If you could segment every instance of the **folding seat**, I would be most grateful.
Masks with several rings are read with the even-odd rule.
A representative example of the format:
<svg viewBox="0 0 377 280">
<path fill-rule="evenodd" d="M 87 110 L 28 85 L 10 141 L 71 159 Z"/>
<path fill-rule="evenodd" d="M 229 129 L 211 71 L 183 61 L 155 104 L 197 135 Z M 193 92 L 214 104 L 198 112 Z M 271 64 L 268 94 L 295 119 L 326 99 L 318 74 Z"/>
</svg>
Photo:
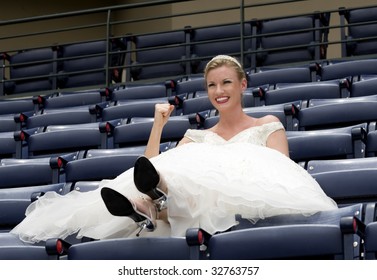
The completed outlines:
<svg viewBox="0 0 377 280">
<path fill-rule="evenodd" d="M 17 145 L 15 140 L 14 139 L 14 133 L 12 132 L 0 132 L 0 158 L 6 158 L 19 157 L 22 155 L 17 153 Z"/>
<path fill-rule="evenodd" d="M 311 216 L 306 216 L 293 214 L 282 215 L 268 218 L 259 221 L 254 225 L 247 221 L 241 219 L 240 224 L 236 229 L 223 233 L 216 234 L 208 238 L 206 252 L 209 259 L 273 259 L 277 260 L 286 259 L 360 259 L 361 240 L 353 226 L 355 218 L 361 218 L 362 214 L 362 204 L 357 204 L 351 206 L 329 211 L 325 211 L 319 212 Z"/>
<path fill-rule="evenodd" d="M 155 108 L 156 103 L 167 103 L 169 99 L 165 98 L 157 99 L 152 99 L 136 101 L 117 101 L 111 106 L 109 106 L 100 111 L 102 121 L 107 121 L 119 119 L 124 119 L 136 117 L 150 117 L 150 118 L 154 116 Z"/>
<path fill-rule="evenodd" d="M 174 88 L 174 92 L 176 96 L 181 96 L 183 95 L 189 97 L 196 97 L 195 93 L 197 92 L 201 92 L 206 91 L 206 85 L 204 77 L 202 75 L 199 77 L 191 75 L 188 79 L 184 79 L 176 82 Z"/>
<path fill-rule="evenodd" d="M 290 158 L 297 162 L 302 162 L 317 159 L 328 159 L 351 158 L 357 158 L 364 157 L 365 151 L 365 138 L 366 124 L 362 124 L 360 125 L 347 127 L 327 129 L 304 131 L 286 131 L 288 141 Z"/>
<path fill-rule="evenodd" d="M 365 243 L 364 241 L 365 247 L 364 245 L 365 249 L 364 256 L 365 254 L 365 259 L 370 260 L 372 259 L 375 260 L 377 259 L 377 222 L 375 222 L 367 225 L 365 231 Z"/>
<path fill-rule="evenodd" d="M 128 169 L 134 166 L 135 161 L 141 154 L 118 154 L 114 152 L 96 156 L 93 152 L 91 157 L 69 161 L 64 163 L 61 169 L 62 169 L 65 175 L 64 181 L 66 182 L 67 186 L 70 186 L 70 190 L 78 190 L 75 183 L 81 181 L 80 192 L 88 188 L 83 187 L 85 183 L 82 181 L 96 181 L 98 182 L 104 179 L 113 179 Z M 94 185 L 89 183 L 90 190 Z"/>
<path fill-rule="evenodd" d="M 307 108 L 302 108 L 298 113 L 299 130 L 310 130 L 344 126 L 366 122 L 372 122 L 377 120 L 377 113 L 375 109 L 377 102 L 377 96 L 367 96 L 363 97 L 346 98 L 332 99 L 311 99 Z"/>
<path fill-rule="evenodd" d="M 16 99 L 1 99 L 0 102 L 0 115 L 7 115 L 20 113 L 24 112 L 28 112 L 35 111 L 35 107 L 31 98 L 26 98 L 24 99 L 18 98 Z"/>
<path fill-rule="evenodd" d="M 68 191 L 64 183 L 60 183 L 40 185 L 25 185 L 29 182 L 25 180 L 24 186 L 18 187 L 12 187 L 0 188 L 0 210 L 2 214 L 0 218 L 0 229 L 4 230 L 6 229 L 8 230 L 12 228 L 23 220 L 25 216 L 25 211 L 28 206 L 39 197 L 43 195 L 47 192 L 53 191 L 59 194 L 64 195 Z"/>
<path fill-rule="evenodd" d="M 351 86 L 350 97 L 356 97 L 373 95 L 377 95 L 377 78 L 373 77 L 375 78 L 364 79 L 359 81 L 353 82 Z"/>
<path fill-rule="evenodd" d="M 20 128 L 17 124 L 14 119 L 14 115 L 12 114 L 10 115 L 0 115 L 0 133 L 3 132 L 9 132 L 17 130 L 21 129 Z"/>
<path fill-rule="evenodd" d="M 375 184 L 377 172 L 376 171 L 376 158 L 357 158 L 354 159 L 315 160 L 309 161 L 307 167 L 308 172 L 312 175 L 322 188 L 327 195 L 331 197 L 340 205 L 347 205 L 357 203 L 377 202 L 377 189 Z"/>
<path fill-rule="evenodd" d="M 130 147 L 135 146 L 146 145 L 149 138 L 150 132 L 153 124 L 153 120 L 142 120 L 138 122 L 126 124 L 116 126 L 113 130 L 113 134 L 114 148 L 125 147 Z M 176 117 L 172 116 L 169 120 L 165 126 L 161 138 L 161 142 L 173 142 L 178 141 L 182 139 L 187 129 L 192 128 L 188 118 L 182 117 Z"/>
<path fill-rule="evenodd" d="M 166 83 L 162 83 L 146 84 L 148 83 L 139 84 L 123 85 L 116 88 L 112 91 L 111 100 L 113 101 L 128 100 L 132 100 L 141 99 L 139 100 L 147 99 L 160 98 L 164 98 L 171 95 L 171 87 L 170 81 Z"/>
<path fill-rule="evenodd" d="M 376 29 L 377 25 L 377 8 L 373 7 L 354 9 L 347 9 L 339 7 L 341 39 L 342 41 L 341 45 L 342 49 L 341 50 L 342 57 L 348 57 L 353 56 L 375 54 L 377 50 L 377 41 L 375 37 L 377 33 Z"/>
<path fill-rule="evenodd" d="M 49 162 L 49 158 L 42 158 L 38 159 L 29 159 L 14 161 L 16 160 L 9 160 L 11 161 L 3 160 L 1 161 L 0 172 L 0 188 L 13 188 L 31 185 L 40 185 L 54 183 L 53 171 L 50 167 Z"/>
<path fill-rule="evenodd" d="M 316 81 L 316 66 L 315 64 L 305 67 L 291 67 L 277 68 L 273 69 L 264 67 L 260 68 L 257 72 L 252 72 L 248 73 L 248 87 L 252 88 L 261 86 L 268 85 L 268 87 L 273 86 L 278 83 L 307 83 L 311 82 Z"/>
<path fill-rule="evenodd" d="M 57 256 L 52 256 L 47 254 L 44 244 L 38 244 L 36 245 L 25 243 L 18 239 L 18 237 L 12 234 L 6 232 L 4 233 L 0 233 L 0 260 L 57 260 Z"/>
<path fill-rule="evenodd" d="M 98 148 L 107 148 L 107 136 L 106 132 L 101 132 L 99 128 L 99 123 L 85 123 L 87 124 L 65 125 L 54 125 L 21 131 L 20 131 L 16 137 L 19 146 L 23 145 L 27 146 L 22 155 L 25 158 L 32 158 L 46 156 L 52 156 L 65 154 L 85 149 Z"/>
<path fill-rule="evenodd" d="M 133 80 L 139 80 L 171 77 L 187 75 L 190 71 L 189 64 L 189 51 L 188 38 L 189 34 L 184 30 L 177 30 L 151 34 L 139 35 L 132 36 L 134 47 L 130 55 L 136 59 L 132 62 L 131 75 Z"/>
<path fill-rule="evenodd" d="M 74 43 L 60 46 L 59 47 L 60 70 L 58 79 L 60 88 L 67 88 L 87 86 L 106 86 L 110 85 L 112 81 L 119 82 L 121 81 L 121 72 L 124 61 L 123 60 L 123 56 L 116 52 L 119 50 L 124 50 L 126 46 L 123 46 L 122 40 L 114 39 L 109 42 L 104 40 Z M 108 58 L 107 55 L 107 50 L 109 50 Z M 105 70 L 109 66 L 108 71 Z"/>
<path fill-rule="evenodd" d="M 367 142 L 366 149 L 366 156 L 369 157 L 376 157 L 377 155 L 377 130 L 375 130 L 375 126 L 373 129 L 373 125 L 370 125 L 369 128 L 367 135 L 366 144 Z"/>
<path fill-rule="evenodd" d="M 360 80 L 361 75 L 377 75 L 377 59 L 365 59 L 363 60 L 336 61 L 332 61 L 327 65 L 322 65 L 319 70 L 320 75 L 320 79 L 324 81 L 327 80 L 332 80 L 339 79 L 348 78 L 352 81 Z"/>
<path fill-rule="evenodd" d="M 12 55 L 5 54 L 5 58 L 9 61 L 9 79 L 4 84 L 3 94 L 4 93 L 8 95 L 20 93 L 53 90 L 57 88 L 56 80 L 57 66 L 57 60 L 56 62 L 57 54 L 54 48 L 45 47 L 47 48 L 39 48 L 20 51 Z"/>
<path fill-rule="evenodd" d="M 242 64 L 245 69 L 251 67 L 251 55 L 246 53 L 251 51 L 252 47 L 252 40 L 251 38 L 252 32 L 250 23 L 245 23 L 243 27 L 243 33 L 241 38 L 241 30 L 242 26 L 239 24 L 230 24 L 218 26 L 195 28 L 191 29 L 192 60 L 193 58 L 192 65 L 193 73 L 203 73 L 206 63 L 215 56 L 222 54 L 230 55 L 236 57 L 240 60 L 243 58 Z"/>
<path fill-rule="evenodd" d="M 301 106 L 301 102 L 300 101 L 296 102 L 283 104 L 279 104 L 267 106 L 251 107 L 245 108 L 243 109 L 246 114 L 253 117 L 259 118 L 268 115 L 273 115 L 279 119 L 282 123 L 286 130 L 292 131 L 297 130 L 296 109 Z M 218 122 L 219 116 L 214 115 L 214 113 L 210 112 L 207 118 L 202 118 L 200 126 L 207 129 L 213 126 Z"/>
<path fill-rule="evenodd" d="M 46 251 L 53 257 L 59 257 L 57 246 L 63 245 L 64 250 L 60 252 L 60 257 L 66 254 L 68 260 L 171 260 L 200 259 L 199 244 L 189 246 L 185 237 L 144 237 L 142 238 L 124 238 L 103 240 L 99 240 L 91 242 L 86 242 L 72 245 L 59 239 L 51 239 L 46 242 Z M 191 239 L 198 239 L 196 236 Z"/>
<path fill-rule="evenodd" d="M 294 17 L 289 17 L 277 19 L 261 20 L 257 21 L 257 53 L 256 55 L 257 67 L 289 63 L 305 62 L 322 59 L 326 57 L 327 42 L 328 26 L 330 17 L 330 13 L 314 13 L 316 14 Z"/>
<path fill-rule="evenodd" d="M 94 89 L 78 91 L 68 92 L 60 92 L 45 96 L 37 96 L 33 98 L 33 101 L 38 107 L 39 110 L 46 109 L 58 109 L 70 107 L 82 106 L 86 106 L 93 105 L 105 102 L 110 99 L 111 90 L 107 88 L 102 88 L 100 89 Z"/>
<path fill-rule="evenodd" d="M 347 80 L 343 80 L 339 81 L 317 82 L 303 83 L 283 85 L 277 84 L 275 89 L 265 90 L 259 87 L 252 90 L 255 97 L 255 106 L 265 105 L 269 105 L 285 103 L 292 102 L 299 100 L 305 102 L 311 99 L 326 99 L 348 97 L 349 93 L 348 86 L 349 84 Z"/>
</svg>

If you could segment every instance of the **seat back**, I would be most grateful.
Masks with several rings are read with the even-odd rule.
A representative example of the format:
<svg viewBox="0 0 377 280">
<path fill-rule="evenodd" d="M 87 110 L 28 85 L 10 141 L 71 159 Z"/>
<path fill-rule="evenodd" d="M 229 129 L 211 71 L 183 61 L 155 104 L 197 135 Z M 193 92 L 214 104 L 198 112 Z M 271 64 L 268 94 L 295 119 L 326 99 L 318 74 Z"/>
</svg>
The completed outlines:
<svg viewBox="0 0 377 280">
<path fill-rule="evenodd" d="M 243 27 L 243 35 L 246 38 L 241 38 L 241 30 L 242 26 L 239 24 L 231 24 L 220 26 L 196 28 L 192 29 L 192 41 L 191 39 L 192 47 L 193 69 L 193 73 L 203 73 L 206 64 L 214 56 L 222 54 L 230 55 L 236 57 L 240 60 L 241 56 L 241 52 L 242 48 L 246 52 L 251 50 L 252 43 L 251 34 L 252 32 L 250 23 L 245 23 Z M 241 62 L 244 68 L 249 68 L 251 65 L 251 55 L 247 54 Z"/>
<path fill-rule="evenodd" d="M 374 38 L 368 39 L 368 37 L 375 37 L 377 34 L 376 28 L 377 29 L 377 7 L 367 7 L 369 8 L 353 9 L 346 9 L 342 8 L 339 10 L 340 18 L 341 31 L 342 49 L 342 56 L 347 57 L 361 55 L 375 54 L 377 50 L 377 40 Z"/>
<path fill-rule="evenodd" d="M 173 31 L 151 34 L 133 36 L 134 48 L 132 54 L 135 58 L 131 71 L 132 79 L 136 80 L 156 78 L 167 77 L 172 77 L 182 75 L 189 74 L 189 62 L 184 60 L 188 58 L 189 51 L 187 38 L 188 34 L 183 30 Z"/>
</svg>

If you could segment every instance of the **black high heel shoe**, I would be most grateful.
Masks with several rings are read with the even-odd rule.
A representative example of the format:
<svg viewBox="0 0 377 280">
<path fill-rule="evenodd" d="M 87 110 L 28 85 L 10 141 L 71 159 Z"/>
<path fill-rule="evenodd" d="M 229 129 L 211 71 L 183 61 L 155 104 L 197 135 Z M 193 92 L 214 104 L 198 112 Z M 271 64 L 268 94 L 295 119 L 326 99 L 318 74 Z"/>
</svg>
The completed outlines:
<svg viewBox="0 0 377 280">
<path fill-rule="evenodd" d="M 143 193 L 149 196 L 153 201 L 156 205 L 158 210 L 160 211 L 166 208 L 166 203 L 167 197 L 165 192 L 161 190 L 162 181 L 160 175 L 154 167 L 152 163 L 145 157 L 141 156 L 136 160 L 134 168 L 134 182 L 138 190 Z"/>
<path fill-rule="evenodd" d="M 156 227 L 155 219 L 156 217 L 153 218 L 151 209 L 149 209 L 150 213 L 150 217 L 143 213 L 139 211 L 134 203 L 118 192 L 110 188 L 105 187 L 101 189 L 101 196 L 108 210 L 112 215 L 117 216 L 126 216 L 134 220 L 136 224 L 140 227 L 140 231 L 136 234 L 138 237 L 142 230 L 154 231 Z"/>
</svg>

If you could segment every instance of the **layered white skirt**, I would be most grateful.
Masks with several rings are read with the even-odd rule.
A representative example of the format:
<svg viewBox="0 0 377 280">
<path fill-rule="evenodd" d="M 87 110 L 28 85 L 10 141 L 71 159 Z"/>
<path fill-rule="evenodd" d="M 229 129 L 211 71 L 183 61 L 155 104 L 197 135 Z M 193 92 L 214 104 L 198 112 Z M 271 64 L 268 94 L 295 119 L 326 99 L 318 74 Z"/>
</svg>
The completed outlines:
<svg viewBox="0 0 377 280">
<path fill-rule="evenodd" d="M 168 151 L 150 160 L 168 184 L 168 223 L 159 220 L 156 232 L 144 232 L 141 236 L 184 236 L 187 228 L 199 227 L 210 233 L 226 230 L 236 224 L 235 214 L 240 214 L 254 223 L 263 218 L 281 214 L 296 213 L 310 215 L 320 211 L 337 209 L 335 202 L 326 195 L 314 179 L 301 167 L 282 154 L 272 149 L 245 143 L 233 143 L 221 145 L 191 143 Z M 137 190 L 133 182 L 133 168 L 126 171 L 113 180 L 103 181 L 99 189 L 84 193 L 73 191 L 63 197 L 51 191 L 29 206 L 26 212 L 26 219 L 11 231 L 26 242 L 36 242 L 58 237 L 63 238 L 75 234 L 79 238 L 84 236 L 99 239 L 134 237 L 138 230 L 136 224 L 129 217 L 114 217 L 107 210 L 100 196 L 100 188 L 104 186 L 113 188 L 131 199 L 142 196 Z"/>
</svg>

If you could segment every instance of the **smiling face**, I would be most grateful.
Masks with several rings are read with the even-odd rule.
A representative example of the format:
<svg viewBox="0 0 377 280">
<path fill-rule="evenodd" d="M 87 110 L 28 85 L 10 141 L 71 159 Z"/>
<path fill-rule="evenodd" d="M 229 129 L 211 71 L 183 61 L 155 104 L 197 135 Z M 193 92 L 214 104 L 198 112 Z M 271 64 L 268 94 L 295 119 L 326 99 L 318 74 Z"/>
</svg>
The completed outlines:
<svg viewBox="0 0 377 280">
<path fill-rule="evenodd" d="M 206 74 L 206 84 L 209 98 L 211 102 L 214 106 L 220 113 L 230 110 L 238 109 L 242 109 L 242 92 L 247 88 L 247 83 L 245 78 L 240 78 L 238 73 L 233 65 L 224 64 L 223 65 L 209 70 Z"/>
</svg>

